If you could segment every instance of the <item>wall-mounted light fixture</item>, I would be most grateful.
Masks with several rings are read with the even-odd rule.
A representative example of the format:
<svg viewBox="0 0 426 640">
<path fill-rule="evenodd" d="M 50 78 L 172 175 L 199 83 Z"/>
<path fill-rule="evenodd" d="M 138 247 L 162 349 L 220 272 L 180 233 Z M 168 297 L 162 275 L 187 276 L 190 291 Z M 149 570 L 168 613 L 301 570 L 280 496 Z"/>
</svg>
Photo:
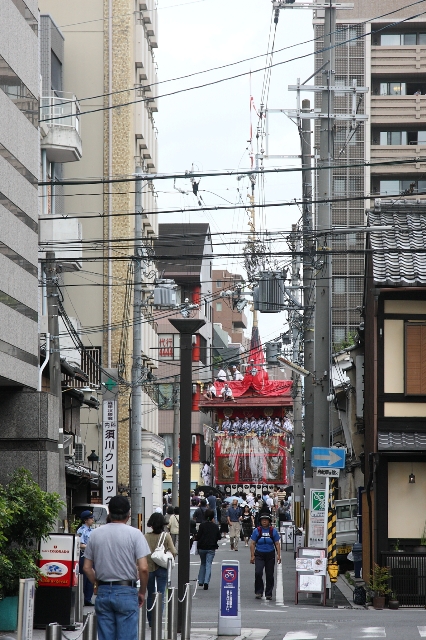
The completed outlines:
<svg viewBox="0 0 426 640">
<path fill-rule="evenodd" d="M 415 475 L 412 473 L 410 473 L 409 476 L 409 484 L 414 484 L 415 482 Z"/>
</svg>

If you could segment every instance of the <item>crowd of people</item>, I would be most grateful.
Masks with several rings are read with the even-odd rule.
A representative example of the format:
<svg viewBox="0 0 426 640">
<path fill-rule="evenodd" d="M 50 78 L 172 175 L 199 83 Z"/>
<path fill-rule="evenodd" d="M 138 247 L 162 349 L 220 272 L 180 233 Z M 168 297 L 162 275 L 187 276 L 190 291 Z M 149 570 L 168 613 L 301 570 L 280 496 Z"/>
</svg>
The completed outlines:
<svg viewBox="0 0 426 640">
<path fill-rule="evenodd" d="M 241 419 L 237 416 L 232 420 L 227 417 L 219 424 L 214 427 L 216 432 L 226 435 L 235 435 L 240 436 L 255 435 L 259 437 L 293 432 L 293 428 L 292 424 L 288 418 L 282 419 L 269 417 L 265 418 L 261 417 L 257 419 L 254 417 Z"/>
<path fill-rule="evenodd" d="M 125 496 L 116 496 L 110 499 L 107 525 L 93 529 L 93 513 L 88 510 L 81 513 L 81 525 L 77 531 L 81 544 L 80 572 L 84 574 L 84 597 L 86 606 L 95 606 L 98 619 L 99 640 L 137 640 L 138 608 L 147 600 L 148 622 L 151 627 L 151 609 L 155 592 L 164 594 L 167 582 L 167 568 L 158 562 L 154 552 L 161 548 L 173 558 L 177 557 L 179 545 L 179 506 L 173 506 L 171 491 L 167 490 L 164 494 L 163 508 L 158 507 L 148 520 L 147 527 L 152 530 L 144 535 L 137 529 L 127 526 L 130 514 L 130 503 Z M 230 498 L 220 498 L 214 490 L 210 489 L 205 497 L 203 491 L 191 492 L 191 505 L 195 507 L 190 525 L 191 537 L 185 544 L 196 545 L 200 561 L 198 585 L 208 591 L 212 570 L 212 566 L 219 541 L 223 538 L 229 539 L 231 550 L 238 551 L 239 542 L 243 541 L 246 547 L 250 547 L 250 562 L 255 565 L 255 598 L 271 599 L 274 585 L 274 566 L 281 561 L 279 522 L 291 519 L 291 499 L 283 489 L 261 495 L 241 492 Z M 96 594 L 96 603 L 92 603 L 92 595 Z"/>
</svg>

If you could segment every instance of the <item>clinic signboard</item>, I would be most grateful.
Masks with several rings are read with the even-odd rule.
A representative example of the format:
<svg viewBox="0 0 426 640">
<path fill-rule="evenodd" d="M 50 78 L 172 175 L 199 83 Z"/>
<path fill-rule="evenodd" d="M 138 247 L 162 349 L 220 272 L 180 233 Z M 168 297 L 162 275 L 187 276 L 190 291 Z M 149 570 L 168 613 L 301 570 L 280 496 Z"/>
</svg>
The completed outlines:
<svg viewBox="0 0 426 640">
<path fill-rule="evenodd" d="M 239 570 L 239 561 L 223 561 L 221 567 L 221 580 L 218 627 L 218 635 L 240 635 L 241 631 L 240 589 Z"/>
<path fill-rule="evenodd" d="M 64 534 L 52 534 L 40 543 L 40 552 L 41 558 L 39 561 L 40 575 L 39 587 L 72 587 L 77 585 L 78 579 L 79 538 L 77 536 Z"/>
<path fill-rule="evenodd" d="M 107 505 L 112 497 L 117 494 L 117 441 L 118 435 L 117 412 L 117 400 L 108 399 L 103 401 L 103 420 L 102 424 L 103 430 L 103 503 Z"/>
</svg>

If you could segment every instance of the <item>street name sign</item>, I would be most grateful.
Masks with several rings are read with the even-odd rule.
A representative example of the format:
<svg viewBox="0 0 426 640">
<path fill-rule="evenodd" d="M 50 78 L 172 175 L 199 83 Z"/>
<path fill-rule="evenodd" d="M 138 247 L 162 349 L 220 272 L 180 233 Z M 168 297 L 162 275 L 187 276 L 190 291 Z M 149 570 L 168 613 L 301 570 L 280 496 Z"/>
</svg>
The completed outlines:
<svg viewBox="0 0 426 640">
<path fill-rule="evenodd" d="M 332 469 L 343 469 L 345 466 L 345 449 L 341 448 L 332 448 L 312 447 L 311 466 Z"/>
<path fill-rule="evenodd" d="M 316 470 L 316 476 L 319 477 L 327 477 L 338 478 L 340 475 L 340 469 L 336 468 L 324 468 L 318 467 Z"/>
</svg>

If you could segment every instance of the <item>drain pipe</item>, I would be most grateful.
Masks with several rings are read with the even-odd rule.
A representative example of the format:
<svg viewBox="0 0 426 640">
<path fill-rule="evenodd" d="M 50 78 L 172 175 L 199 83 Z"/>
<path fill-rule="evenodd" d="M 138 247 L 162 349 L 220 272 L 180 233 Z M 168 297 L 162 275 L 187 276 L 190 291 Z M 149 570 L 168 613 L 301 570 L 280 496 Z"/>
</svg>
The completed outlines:
<svg viewBox="0 0 426 640">
<path fill-rule="evenodd" d="M 40 393 L 42 389 L 42 375 L 43 371 L 48 363 L 50 358 L 50 333 L 46 333 L 46 355 L 45 359 L 43 363 L 39 368 L 38 390 Z"/>
</svg>

